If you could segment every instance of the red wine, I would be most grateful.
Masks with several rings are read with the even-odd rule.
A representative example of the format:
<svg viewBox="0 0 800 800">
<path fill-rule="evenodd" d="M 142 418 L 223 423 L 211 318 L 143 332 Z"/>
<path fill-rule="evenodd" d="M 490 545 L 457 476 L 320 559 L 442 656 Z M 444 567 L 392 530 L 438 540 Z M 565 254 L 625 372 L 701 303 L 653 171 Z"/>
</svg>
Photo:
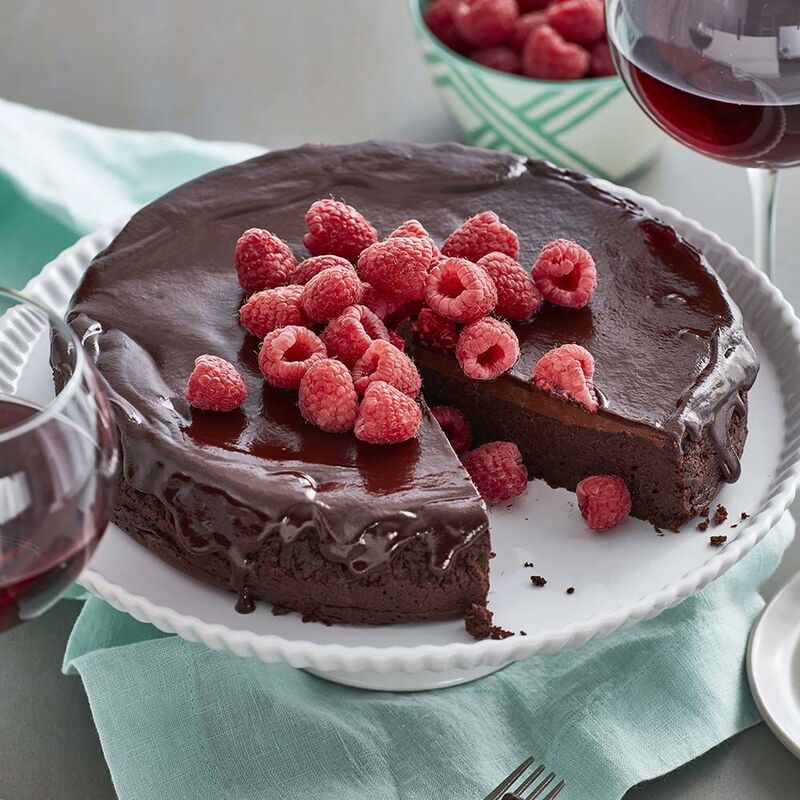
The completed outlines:
<svg viewBox="0 0 800 800">
<path fill-rule="evenodd" d="M 94 468 L 94 444 L 87 435 L 67 419 L 53 416 L 26 430 L 20 426 L 31 421 L 42 410 L 12 400 L 0 399 L 0 435 L 8 437 L 0 445 L 0 631 L 32 618 L 50 606 L 71 584 L 80 573 L 91 555 L 106 525 L 106 520 L 95 504 L 99 498 L 107 496 L 107 479 Z"/>
</svg>

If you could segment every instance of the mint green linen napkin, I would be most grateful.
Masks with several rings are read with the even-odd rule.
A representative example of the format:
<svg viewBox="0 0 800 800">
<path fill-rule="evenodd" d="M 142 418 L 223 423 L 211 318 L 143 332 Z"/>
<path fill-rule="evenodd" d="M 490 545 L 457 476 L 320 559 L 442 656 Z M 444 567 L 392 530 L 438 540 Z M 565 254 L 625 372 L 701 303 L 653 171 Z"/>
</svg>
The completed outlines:
<svg viewBox="0 0 800 800">
<path fill-rule="evenodd" d="M 180 799 L 193 800 L 252 800 L 275 797 L 335 800 L 438 798 L 476 799 L 528 753 L 534 752 L 569 780 L 568 800 L 618 800 L 631 785 L 670 771 L 758 720 L 743 672 L 747 634 L 763 603 L 755 590 L 774 569 L 795 527 L 788 514 L 752 554 L 704 591 L 663 615 L 621 634 L 562 653 L 517 664 L 476 683 L 439 692 L 404 695 L 377 694 L 337 686 L 288 667 L 241 659 L 163 634 L 116 611 L 97 598 L 88 598 L 70 638 L 63 669 L 81 674 L 120 800 Z M 0 282 L 21 286 L 46 261 L 81 234 L 132 210 L 180 182 L 208 169 L 254 155 L 259 149 L 248 145 L 202 143 L 182 136 L 106 130 L 0 100 Z"/>
</svg>

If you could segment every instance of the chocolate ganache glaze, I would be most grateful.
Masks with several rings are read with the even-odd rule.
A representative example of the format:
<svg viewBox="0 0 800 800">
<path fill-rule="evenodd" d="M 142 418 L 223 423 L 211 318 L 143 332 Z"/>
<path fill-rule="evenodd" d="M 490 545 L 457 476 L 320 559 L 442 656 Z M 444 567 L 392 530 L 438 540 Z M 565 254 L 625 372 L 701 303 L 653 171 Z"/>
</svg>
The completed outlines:
<svg viewBox="0 0 800 800">
<path fill-rule="evenodd" d="M 529 382 L 534 363 L 548 348 L 568 342 L 582 343 L 596 358 L 595 383 L 603 404 L 590 425 L 670 437 L 679 448 L 686 439 L 714 438 L 721 476 L 730 481 L 738 474 L 737 448 L 729 442 L 731 417 L 744 414 L 744 397 L 757 372 L 757 360 L 744 335 L 740 314 L 699 253 L 632 203 L 605 192 L 587 178 L 517 156 L 448 144 L 429 146 L 370 142 L 351 146 L 309 146 L 271 153 L 209 174 L 176 189 L 137 213 L 110 246 L 94 260 L 74 298 L 68 321 L 78 331 L 111 390 L 124 454 L 124 483 L 142 496 L 154 496 L 169 513 L 177 566 L 217 553 L 229 562 L 228 586 L 238 592 L 245 611 L 257 595 L 281 602 L 258 588 L 259 553 L 275 536 L 288 545 L 313 530 L 324 560 L 345 566 L 355 581 L 381 572 L 406 549 L 424 547 L 431 573 L 444 576 L 462 551 L 479 542 L 488 554 L 486 509 L 427 408 L 416 440 L 384 448 L 358 442 L 352 435 L 326 434 L 302 420 L 293 395 L 264 385 L 256 364 L 258 342 L 238 325 L 237 312 L 242 300 L 232 261 L 235 242 L 246 227 L 265 227 L 284 239 L 303 258 L 304 213 L 313 201 L 331 195 L 357 207 L 384 236 L 408 218 L 419 218 L 439 243 L 469 215 L 491 208 L 520 236 L 522 264 L 530 266 L 542 245 L 558 236 L 577 240 L 595 256 L 600 281 L 592 303 L 581 311 L 545 306 L 530 324 L 515 326 L 522 346 L 519 363 L 491 389 L 507 396 L 541 395 Z M 214 353 L 240 366 L 250 393 L 244 408 L 224 415 L 189 409 L 182 393 L 196 355 Z M 451 369 L 455 362 L 448 356 L 419 352 L 423 372 Z M 539 397 L 566 419 L 589 416 L 570 403 Z M 395 621 L 360 609 L 358 621 Z M 346 597 L 319 601 L 328 608 L 346 604 Z"/>
</svg>

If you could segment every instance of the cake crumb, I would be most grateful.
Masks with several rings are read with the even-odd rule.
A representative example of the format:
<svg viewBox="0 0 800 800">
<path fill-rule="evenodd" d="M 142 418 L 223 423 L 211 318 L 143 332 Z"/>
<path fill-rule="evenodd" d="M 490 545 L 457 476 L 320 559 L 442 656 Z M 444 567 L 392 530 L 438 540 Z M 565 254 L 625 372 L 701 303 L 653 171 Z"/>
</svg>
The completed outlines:
<svg viewBox="0 0 800 800">
<path fill-rule="evenodd" d="M 541 576 L 537 575 L 530 576 L 530 579 L 532 584 L 537 587 L 541 587 L 545 586 L 547 582 L 545 578 Z"/>
<path fill-rule="evenodd" d="M 699 516 L 708 518 L 710 513 L 710 507 L 706 507 L 700 510 L 699 515 Z"/>
<path fill-rule="evenodd" d="M 665 534 L 662 532 L 658 532 L 657 535 L 659 537 L 664 537 Z"/>
<path fill-rule="evenodd" d="M 743 521 L 749 518 L 750 516 L 748 513 L 744 512 L 742 512 L 740 516 L 740 521 Z"/>
<path fill-rule="evenodd" d="M 705 520 L 700 522 L 697 526 L 698 530 L 702 532 L 705 532 L 708 528 L 710 523 L 707 519 Z"/>
<path fill-rule="evenodd" d="M 520 636 L 526 636 L 528 635 L 526 631 L 522 630 L 519 632 Z"/>
<path fill-rule="evenodd" d="M 738 523 L 735 523 L 730 526 L 732 530 L 738 527 Z"/>
<path fill-rule="evenodd" d="M 531 568 L 535 565 L 531 562 L 524 562 L 523 567 L 526 568 Z"/>
<path fill-rule="evenodd" d="M 654 529 L 656 533 L 660 535 L 662 534 L 662 530 L 656 525 L 654 525 Z"/>
<path fill-rule="evenodd" d="M 727 536 L 723 535 L 714 535 L 710 537 L 710 542 L 711 546 L 715 547 L 719 547 L 727 541 Z"/>
<path fill-rule="evenodd" d="M 726 508 L 722 505 L 718 505 L 714 514 L 713 520 L 715 527 L 725 522 L 728 517 L 728 513 Z"/>
<path fill-rule="evenodd" d="M 490 559 L 492 559 L 496 557 L 496 552 L 492 551 L 490 551 L 489 556 Z"/>
<path fill-rule="evenodd" d="M 571 586 L 566 589 L 566 594 L 570 595 L 574 594 L 575 590 L 575 588 Z"/>
<path fill-rule="evenodd" d="M 514 635 L 513 632 L 508 631 L 492 623 L 493 615 L 485 605 L 476 604 L 472 604 L 465 614 L 464 618 L 466 631 L 474 638 L 478 640 L 483 640 L 488 639 L 499 640 L 507 638 Z"/>
<path fill-rule="evenodd" d="M 489 638 L 493 640 L 501 640 L 510 637 L 514 635 L 514 633 L 506 630 L 501 627 L 496 625 L 491 625 L 490 631 Z"/>
</svg>

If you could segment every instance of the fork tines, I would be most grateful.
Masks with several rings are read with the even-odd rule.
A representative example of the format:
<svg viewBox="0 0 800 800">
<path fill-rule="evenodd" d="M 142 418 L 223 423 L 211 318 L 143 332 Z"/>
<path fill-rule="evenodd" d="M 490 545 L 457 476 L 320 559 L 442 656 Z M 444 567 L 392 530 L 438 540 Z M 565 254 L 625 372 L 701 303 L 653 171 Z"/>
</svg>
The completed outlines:
<svg viewBox="0 0 800 800">
<path fill-rule="evenodd" d="M 551 771 L 535 785 L 528 794 L 524 794 L 539 778 L 545 770 L 545 765 L 541 764 L 530 772 L 526 777 L 525 774 L 534 762 L 534 758 L 532 756 L 524 761 L 503 780 L 484 800 L 535 800 L 541 797 L 541 800 L 553 800 L 560 794 L 566 783 L 562 780 L 558 781 L 544 797 L 540 796 L 558 777 Z"/>
</svg>

